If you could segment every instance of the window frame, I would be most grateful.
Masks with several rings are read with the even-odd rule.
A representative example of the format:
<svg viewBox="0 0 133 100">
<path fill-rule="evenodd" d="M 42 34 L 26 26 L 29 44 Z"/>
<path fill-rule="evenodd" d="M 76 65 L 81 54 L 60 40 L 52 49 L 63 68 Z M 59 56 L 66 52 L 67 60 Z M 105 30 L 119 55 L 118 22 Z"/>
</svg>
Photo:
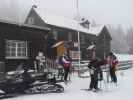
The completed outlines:
<svg viewBox="0 0 133 100">
<path fill-rule="evenodd" d="M 20 40 L 6 40 L 6 47 L 5 48 L 6 48 L 6 55 L 5 56 L 6 59 L 28 59 L 28 46 L 27 46 L 28 42 L 27 41 L 20 41 Z M 8 47 L 7 45 L 8 45 L 8 43 L 14 43 L 16 45 L 14 46 L 15 51 L 10 50 L 13 49 L 12 45 L 11 47 Z M 24 43 L 25 46 L 19 46 L 20 43 Z M 14 52 L 16 54 L 13 56 L 11 54 Z M 7 55 L 7 52 L 9 52 L 9 55 Z M 24 53 L 22 49 L 26 49 L 24 50 Z M 22 54 L 24 54 L 25 53 L 25 56 L 23 55 Z M 20 51 L 19 51 L 19 48 L 20 48 Z M 19 54 L 21 54 L 19 55 Z M 22 44 L 21 44 L 22 45 Z M 22 50 L 22 51 L 21 50 Z M 20 55 L 21 55 L 21 56 Z"/>
<path fill-rule="evenodd" d="M 28 20 L 28 24 L 29 24 L 33 25 L 35 21 L 34 17 L 29 17 Z"/>
<path fill-rule="evenodd" d="M 81 35 L 81 44 L 85 44 L 85 35 Z"/>
<path fill-rule="evenodd" d="M 72 41 L 72 33 L 70 31 L 68 34 L 68 40 L 71 41 Z"/>
<path fill-rule="evenodd" d="M 53 34 L 55 39 L 57 40 L 58 38 L 58 31 L 57 30 L 53 30 Z"/>
</svg>

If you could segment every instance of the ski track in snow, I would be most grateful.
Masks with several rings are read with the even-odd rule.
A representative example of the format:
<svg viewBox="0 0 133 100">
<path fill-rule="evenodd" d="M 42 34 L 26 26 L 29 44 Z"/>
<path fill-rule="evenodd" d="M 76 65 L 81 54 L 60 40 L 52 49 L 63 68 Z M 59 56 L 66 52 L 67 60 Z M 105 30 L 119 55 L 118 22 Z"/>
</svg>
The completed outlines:
<svg viewBox="0 0 133 100">
<path fill-rule="evenodd" d="M 118 86 L 112 83 L 107 83 L 105 84 L 102 80 L 101 85 L 101 87 L 103 91 L 96 93 L 95 93 L 91 91 L 83 91 L 80 89 L 85 89 L 89 87 L 90 79 L 91 78 L 78 78 L 78 76 L 77 74 L 71 75 L 71 83 L 70 81 L 67 85 L 63 83 L 60 83 L 64 86 L 65 90 L 64 93 L 57 93 L 41 94 L 20 96 L 12 98 L 6 99 L 3 100 L 133 100 L 133 92 L 132 94 L 133 88 L 132 84 L 133 82 L 133 68 L 131 69 L 120 71 L 117 72 L 118 80 Z"/>
</svg>

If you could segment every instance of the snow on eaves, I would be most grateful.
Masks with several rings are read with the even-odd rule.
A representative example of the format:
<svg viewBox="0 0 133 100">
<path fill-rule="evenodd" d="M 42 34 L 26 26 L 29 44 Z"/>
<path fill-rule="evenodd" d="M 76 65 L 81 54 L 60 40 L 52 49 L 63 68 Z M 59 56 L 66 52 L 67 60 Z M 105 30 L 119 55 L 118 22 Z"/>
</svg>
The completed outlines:
<svg viewBox="0 0 133 100">
<path fill-rule="evenodd" d="M 97 37 L 103 29 L 104 27 L 104 25 L 100 25 L 102 26 L 96 26 L 94 27 L 90 26 L 88 32 L 88 33 L 95 34 Z"/>
<path fill-rule="evenodd" d="M 71 19 L 61 16 L 58 16 L 54 14 L 50 14 L 50 13 L 43 9 L 37 8 L 35 8 L 35 10 L 38 14 L 44 21 L 44 22 L 48 24 L 57 26 L 70 29 L 86 33 L 90 34 L 97 35 L 100 33 L 103 28 L 103 26 L 92 27 L 91 24 L 89 29 L 85 28 L 79 24 L 81 22 Z M 14 4 L 15 3 L 11 3 L 11 4 L 7 6 L 7 4 L 5 3 L 1 4 L 0 9 L 1 7 L 0 14 L 0 18 L 2 21 L 6 21 L 5 20 L 9 22 L 18 23 L 22 24 L 22 22 L 23 24 L 25 20 L 29 13 L 31 8 L 29 7 L 25 7 L 22 9 L 21 10 L 19 6 L 21 5 L 17 2 Z M 14 9 L 9 9 L 12 7 L 10 7 L 11 5 L 14 6 Z M 4 11 L 5 10 L 7 11 Z"/>
<path fill-rule="evenodd" d="M 50 25 L 55 25 L 56 26 L 65 28 L 75 30 L 81 32 L 83 32 L 88 34 L 97 35 L 95 36 L 99 35 L 99 34 L 102 30 L 104 26 L 105 25 L 93 27 L 90 25 L 89 29 L 85 28 L 84 27 L 80 25 L 80 22 L 75 20 L 71 19 L 61 16 L 56 15 L 54 14 L 48 13 L 45 11 L 38 8 L 33 9 L 35 10 L 37 14 L 41 17 L 44 22 Z"/>
<path fill-rule="evenodd" d="M 6 23 L 15 25 L 27 27 L 32 28 L 44 30 L 50 30 L 50 28 L 46 27 L 39 26 L 35 25 L 31 25 L 18 22 L 9 20 L 5 20 L 1 19 L 0 20 L 1 23 Z"/>
<path fill-rule="evenodd" d="M 90 50 L 94 48 L 95 46 L 96 45 L 91 45 L 86 49 L 89 50 Z"/>
</svg>

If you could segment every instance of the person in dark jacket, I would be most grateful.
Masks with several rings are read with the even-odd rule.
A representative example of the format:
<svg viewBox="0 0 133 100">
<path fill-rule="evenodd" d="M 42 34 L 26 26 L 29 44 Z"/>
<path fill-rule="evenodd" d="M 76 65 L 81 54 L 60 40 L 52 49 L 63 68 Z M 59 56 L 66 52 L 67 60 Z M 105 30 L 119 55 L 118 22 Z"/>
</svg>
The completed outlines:
<svg viewBox="0 0 133 100">
<path fill-rule="evenodd" d="M 99 90 L 98 85 L 99 76 L 100 76 L 100 80 L 102 80 L 103 76 L 102 78 L 102 74 L 101 65 L 104 65 L 104 61 L 99 60 L 101 59 L 96 58 L 94 60 L 93 58 L 90 62 L 88 66 L 90 70 L 91 80 L 89 88 L 89 90 L 95 89 L 95 91 Z"/>
</svg>

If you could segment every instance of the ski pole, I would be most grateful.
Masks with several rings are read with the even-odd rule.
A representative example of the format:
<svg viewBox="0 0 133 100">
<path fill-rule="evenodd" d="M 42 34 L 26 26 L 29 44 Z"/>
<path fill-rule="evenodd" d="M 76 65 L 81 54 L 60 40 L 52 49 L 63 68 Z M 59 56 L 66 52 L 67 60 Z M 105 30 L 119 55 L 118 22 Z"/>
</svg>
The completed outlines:
<svg viewBox="0 0 133 100">
<path fill-rule="evenodd" d="M 108 77 L 105 78 L 107 78 L 106 81 L 104 77 L 103 79 L 104 85 L 105 86 L 105 90 L 108 91 L 108 86 L 107 85 L 108 81 Z M 107 74 L 106 71 L 105 73 Z"/>
</svg>

